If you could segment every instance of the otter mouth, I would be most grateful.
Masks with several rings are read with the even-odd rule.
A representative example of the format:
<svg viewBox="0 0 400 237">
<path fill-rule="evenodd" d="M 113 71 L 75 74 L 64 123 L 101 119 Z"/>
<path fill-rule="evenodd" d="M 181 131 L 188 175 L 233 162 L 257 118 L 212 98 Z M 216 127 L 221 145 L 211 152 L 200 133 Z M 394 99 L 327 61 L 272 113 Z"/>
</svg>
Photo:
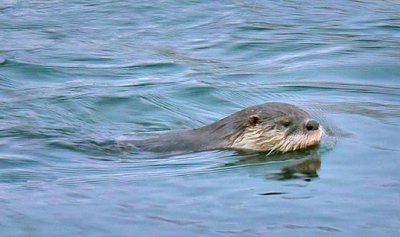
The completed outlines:
<svg viewBox="0 0 400 237">
<path fill-rule="evenodd" d="M 287 136 L 270 151 L 270 153 L 271 153 L 275 151 L 286 152 L 315 147 L 319 146 L 320 142 L 321 142 L 321 138 L 324 132 L 321 128 L 316 129 L 318 130 L 308 132 L 304 134 L 292 134 Z"/>
<path fill-rule="evenodd" d="M 268 152 L 268 155 L 277 152 L 287 152 L 299 150 L 309 148 L 316 147 L 321 143 L 321 138 L 324 133 L 321 127 L 317 129 L 312 131 L 290 134 L 286 134 L 285 131 L 281 131 L 271 128 L 265 128 L 264 130 L 256 129 L 248 129 L 245 133 L 241 134 L 238 138 L 236 138 L 231 147 L 231 148 L 243 150 L 248 150 L 263 151 Z"/>
</svg>

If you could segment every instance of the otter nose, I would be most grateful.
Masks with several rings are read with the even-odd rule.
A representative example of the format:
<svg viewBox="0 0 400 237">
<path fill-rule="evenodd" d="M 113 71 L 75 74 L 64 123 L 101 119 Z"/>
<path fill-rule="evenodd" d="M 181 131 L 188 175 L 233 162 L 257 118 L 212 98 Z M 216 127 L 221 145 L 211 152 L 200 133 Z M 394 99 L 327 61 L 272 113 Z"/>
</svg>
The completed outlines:
<svg viewBox="0 0 400 237">
<path fill-rule="evenodd" d="M 319 123 L 315 120 L 312 119 L 310 120 L 306 123 L 306 129 L 309 131 L 317 130 L 319 127 Z"/>
</svg>

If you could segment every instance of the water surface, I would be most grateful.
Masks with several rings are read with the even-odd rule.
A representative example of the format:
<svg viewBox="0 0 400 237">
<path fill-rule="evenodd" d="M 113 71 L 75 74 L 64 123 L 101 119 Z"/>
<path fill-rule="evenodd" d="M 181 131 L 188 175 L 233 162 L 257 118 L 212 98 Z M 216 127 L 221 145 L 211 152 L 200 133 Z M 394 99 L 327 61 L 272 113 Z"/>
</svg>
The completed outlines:
<svg viewBox="0 0 400 237">
<path fill-rule="evenodd" d="M 337 1 L 333 3 L 309 1 L 150 1 L 34 1 L 4 0 L 0 3 L 0 231 L 3 236 L 314 236 L 399 236 L 400 216 L 400 143 L 400 4 L 396 1 Z M 103 142 L 201 126 L 213 122 L 247 106 L 272 101 L 291 102 L 311 112 L 328 132 L 319 148 L 282 155 L 246 154 L 233 151 L 212 151 L 175 155 L 141 153 L 128 150 L 104 149 Z"/>
</svg>

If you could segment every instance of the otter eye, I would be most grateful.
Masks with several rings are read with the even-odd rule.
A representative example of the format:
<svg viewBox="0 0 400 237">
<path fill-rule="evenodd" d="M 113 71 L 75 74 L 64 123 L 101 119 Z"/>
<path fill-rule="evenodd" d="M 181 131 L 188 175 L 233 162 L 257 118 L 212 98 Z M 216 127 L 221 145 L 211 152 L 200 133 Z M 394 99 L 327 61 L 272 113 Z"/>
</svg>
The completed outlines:
<svg viewBox="0 0 400 237">
<path fill-rule="evenodd" d="M 249 118 L 251 124 L 256 125 L 256 124 L 260 124 L 262 122 L 259 116 L 257 115 L 251 115 Z"/>
<path fill-rule="evenodd" d="M 291 121 L 287 120 L 286 120 L 282 122 L 282 126 L 286 127 L 286 128 L 290 126 L 291 125 Z"/>
</svg>

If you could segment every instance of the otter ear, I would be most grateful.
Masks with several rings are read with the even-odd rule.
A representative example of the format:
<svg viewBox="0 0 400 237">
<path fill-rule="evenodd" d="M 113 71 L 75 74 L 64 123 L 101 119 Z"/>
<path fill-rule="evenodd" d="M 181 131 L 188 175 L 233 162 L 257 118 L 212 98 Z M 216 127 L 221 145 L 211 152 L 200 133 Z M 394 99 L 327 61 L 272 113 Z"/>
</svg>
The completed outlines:
<svg viewBox="0 0 400 237">
<path fill-rule="evenodd" d="M 260 121 L 260 117 L 257 115 L 250 115 L 249 117 L 249 121 L 251 125 L 255 125 L 259 123 Z"/>
</svg>

